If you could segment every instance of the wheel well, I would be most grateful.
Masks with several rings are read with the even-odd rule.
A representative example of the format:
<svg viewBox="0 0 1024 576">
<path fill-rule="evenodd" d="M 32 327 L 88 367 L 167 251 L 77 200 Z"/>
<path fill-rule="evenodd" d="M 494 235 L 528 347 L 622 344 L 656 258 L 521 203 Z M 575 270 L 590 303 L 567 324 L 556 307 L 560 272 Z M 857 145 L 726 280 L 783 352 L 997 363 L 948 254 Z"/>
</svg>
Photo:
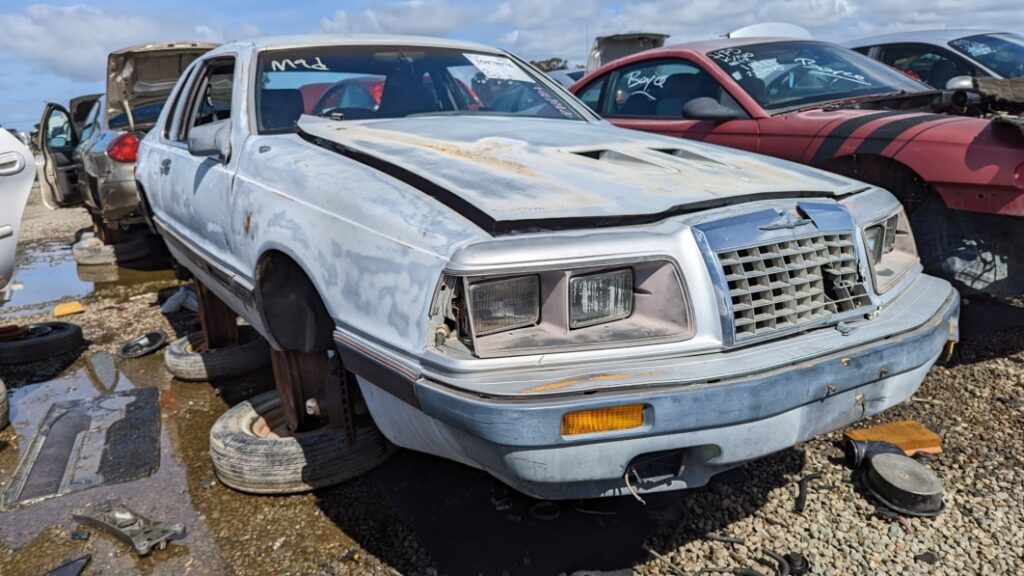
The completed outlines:
<svg viewBox="0 0 1024 576">
<path fill-rule="evenodd" d="M 823 164 L 819 168 L 885 188 L 896 196 L 905 207 L 908 213 L 918 206 L 931 194 L 937 192 L 911 168 L 893 159 L 874 155 L 867 156 L 847 156 L 833 159 Z"/>
<path fill-rule="evenodd" d="M 333 341 L 334 323 L 317 289 L 302 267 L 284 253 L 277 251 L 269 251 L 260 258 L 256 276 L 257 285 L 256 292 L 257 303 L 265 325 L 277 347 L 290 351 L 313 352 L 331 349 Z"/>
</svg>

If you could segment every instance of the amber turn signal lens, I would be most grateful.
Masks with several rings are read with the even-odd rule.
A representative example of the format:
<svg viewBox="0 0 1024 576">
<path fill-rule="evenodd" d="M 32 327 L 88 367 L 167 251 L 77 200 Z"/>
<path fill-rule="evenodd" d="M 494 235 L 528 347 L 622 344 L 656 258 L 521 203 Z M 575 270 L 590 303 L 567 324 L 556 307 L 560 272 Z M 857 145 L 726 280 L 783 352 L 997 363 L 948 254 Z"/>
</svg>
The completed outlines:
<svg viewBox="0 0 1024 576">
<path fill-rule="evenodd" d="M 637 405 L 617 406 L 605 408 L 567 413 L 563 415 L 560 432 L 564 435 L 577 435 L 635 428 L 641 426 L 644 420 L 644 405 L 638 403 Z"/>
</svg>

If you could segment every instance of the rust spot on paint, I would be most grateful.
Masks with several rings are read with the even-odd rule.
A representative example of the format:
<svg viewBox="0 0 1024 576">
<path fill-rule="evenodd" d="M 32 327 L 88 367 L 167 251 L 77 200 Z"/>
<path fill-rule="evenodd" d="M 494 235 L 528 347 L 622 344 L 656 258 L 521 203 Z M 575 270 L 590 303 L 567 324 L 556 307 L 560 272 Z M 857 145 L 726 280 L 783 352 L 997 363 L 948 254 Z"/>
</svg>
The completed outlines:
<svg viewBox="0 0 1024 576">
<path fill-rule="evenodd" d="M 244 233 L 248 235 L 251 227 L 253 214 L 252 212 L 247 212 L 244 223 Z"/>
</svg>

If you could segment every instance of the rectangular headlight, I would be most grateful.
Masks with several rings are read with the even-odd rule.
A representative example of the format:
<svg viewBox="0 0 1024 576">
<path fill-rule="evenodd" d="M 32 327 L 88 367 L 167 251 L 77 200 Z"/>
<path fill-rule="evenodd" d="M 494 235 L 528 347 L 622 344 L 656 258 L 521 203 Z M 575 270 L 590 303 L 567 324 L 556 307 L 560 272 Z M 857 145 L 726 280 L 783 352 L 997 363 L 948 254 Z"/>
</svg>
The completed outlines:
<svg viewBox="0 0 1024 576">
<path fill-rule="evenodd" d="M 916 246 L 905 211 L 901 210 L 895 214 L 876 224 L 867 227 L 863 231 L 866 249 L 871 266 L 876 291 L 880 294 L 886 292 L 908 270 L 918 262 Z"/>
<path fill-rule="evenodd" d="M 539 321 L 540 311 L 540 299 L 539 278 L 536 274 L 509 278 L 481 281 L 470 284 L 469 289 L 471 313 L 476 335 L 484 335 L 534 325 Z"/>
<path fill-rule="evenodd" d="M 570 328 L 579 328 L 613 321 L 629 317 L 633 309 L 633 273 L 631 269 L 624 269 L 614 271 L 575 276 L 570 279 Z"/>
</svg>

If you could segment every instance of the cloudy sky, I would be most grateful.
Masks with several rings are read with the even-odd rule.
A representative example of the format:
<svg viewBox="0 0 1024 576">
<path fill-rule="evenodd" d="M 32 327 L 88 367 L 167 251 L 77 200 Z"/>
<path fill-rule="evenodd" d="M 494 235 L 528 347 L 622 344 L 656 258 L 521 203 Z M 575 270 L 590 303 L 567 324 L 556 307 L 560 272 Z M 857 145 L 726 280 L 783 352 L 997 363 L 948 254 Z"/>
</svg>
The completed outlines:
<svg viewBox="0 0 1024 576">
<path fill-rule="evenodd" d="M 0 7 L 0 124 L 27 130 L 39 119 L 44 101 L 66 102 L 74 96 L 102 91 L 106 55 L 110 50 L 144 41 L 178 39 L 225 41 L 256 35 L 318 32 L 423 34 L 473 40 L 496 45 L 529 58 L 561 57 L 582 64 L 594 36 L 627 31 L 661 32 L 672 35 L 670 42 L 717 36 L 744 25 L 768 21 L 794 22 L 811 30 L 818 38 L 840 40 L 885 31 L 949 27 L 993 27 L 1018 32 L 1024 31 L 1024 11 L 1019 0 L 649 0 L 418 0 L 348 1 L 308 0 L 288 2 L 263 0 L 92 0 L 78 3 L 40 3 L 4 0 Z"/>
</svg>

